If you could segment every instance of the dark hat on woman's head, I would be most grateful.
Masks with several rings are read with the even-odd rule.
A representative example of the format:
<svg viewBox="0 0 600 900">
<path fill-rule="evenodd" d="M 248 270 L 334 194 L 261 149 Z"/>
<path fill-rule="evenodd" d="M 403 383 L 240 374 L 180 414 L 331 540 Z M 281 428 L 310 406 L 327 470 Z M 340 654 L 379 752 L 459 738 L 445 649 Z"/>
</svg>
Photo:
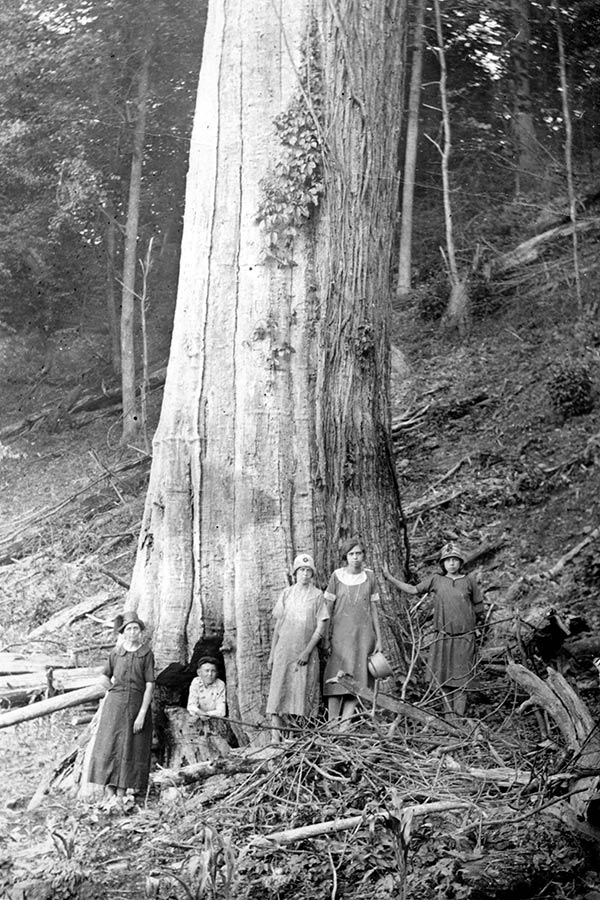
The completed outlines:
<svg viewBox="0 0 600 900">
<path fill-rule="evenodd" d="M 440 551 L 440 562 L 442 562 L 446 559 L 454 557 L 458 559 L 464 564 L 465 558 L 465 554 L 457 543 L 452 541 L 445 544 Z"/>
<path fill-rule="evenodd" d="M 363 551 L 365 551 L 365 546 L 362 540 L 358 536 L 354 536 L 345 540 L 340 547 L 340 551 L 342 559 L 346 559 L 349 552 L 356 546 L 360 546 Z"/>
<path fill-rule="evenodd" d="M 219 663 L 217 659 L 213 657 L 209 656 L 203 656 L 197 661 L 196 666 L 197 670 L 200 667 L 205 664 L 209 664 L 214 665 L 218 670 L 219 666 Z"/>
<path fill-rule="evenodd" d="M 122 619 L 122 623 L 119 629 L 119 633 L 123 633 L 127 625 L 132 624 L 137 624 L 141 630 L 145 630 L 145 623 L 137 615 L 134 611 L 126 611 L 123 615 Z"/>
</svg>

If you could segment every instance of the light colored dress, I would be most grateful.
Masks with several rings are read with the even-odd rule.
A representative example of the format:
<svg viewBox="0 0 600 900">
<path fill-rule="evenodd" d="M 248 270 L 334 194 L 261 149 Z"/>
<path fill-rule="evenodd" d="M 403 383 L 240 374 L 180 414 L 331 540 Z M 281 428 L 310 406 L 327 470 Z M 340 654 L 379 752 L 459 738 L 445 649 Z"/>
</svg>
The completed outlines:
<svg viewBox="0 0 600 900">
<path fill-rule="evenodd" d="M 304 587 L 295 584 L 284 590 L 274 606 L 273 614 L 276 624 L 272 671 L 267 708 L 267 714 L 313 717 L 318 714 L 320 701 L 320 672 L 318 650 L 314 648 L 305 667 L 297 665 L 297 661 L 312 637 L 319 623 L 329 620 L 329 614 L 322 591 L 312 585 Z"/>
<path fill-rule="evenodd" d="M 346 694 L 348 690 L 337 684 L 327 684 L 328 679 L 335 678 L 340 670 L 353 677 L 359 689 L 372 686 L 374 682 L 367 669 L 368 656 L 373 652 L 376 643 L 371 604 L 379 601 L 378 587 L 373 572 L 367 568 L 356 574 L 346 572 L 345 568 L 334 570 L 325 592 L 325 598 L 329 605 L 331 614 L 330 631 L 331 652 L 325 669 L 323 692 L 324 696 L 338 696 Z"/>
<path fill-rule="evenodd" d="M 483 598 L 474 574 L 462 575 L 454 578 L 439 574 L 434 574 L 417 583 L 416 588 L 418 594 L 432 593 L 434 597 L 434 615 L 433 619 L 434 639 L 429 649 L 428 665 L 431 680 L 445 688 L 467 688 L 473 676 L 476 650 L 475 626 L 483 613 Z"/>
</svg>

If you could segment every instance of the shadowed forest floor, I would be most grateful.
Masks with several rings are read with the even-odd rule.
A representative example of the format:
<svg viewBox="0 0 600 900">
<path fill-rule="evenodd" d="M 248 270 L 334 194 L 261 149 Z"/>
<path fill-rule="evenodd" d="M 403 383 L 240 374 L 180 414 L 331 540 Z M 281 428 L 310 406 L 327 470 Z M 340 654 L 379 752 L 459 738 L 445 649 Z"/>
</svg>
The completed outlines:
<svg viewBox="0 0 600 900">
<path fill-rule="evenodd" d="M 25 809 L 49 763 L 59 759 L 85 732 L 72 711 L 0 731 L 0 759 L 5 787 L 0 813 L 0 896 L 43 897 L 41 893 L 12 894 L 14 883 L 53 875 L 52 897 L 372 897 L 381 900 L 398 896 L 408 826 L 401 807 L 440 799 L 462 801 L 486 815 L 492 824 L 474 831 L 465 811 L 414 821 L 407 858 L 407 895 L 413 898 L 600 897 L 600 877 L 589 860 L 598 854 L 593 834 L 575 836 L 563 829 L 560 842 L 527 793 L 441 772 L 442 747 L 465 767 L 531 766 L 546 779 L 564 764 L 565 748 L 556 732 L 543 739 L 532 717 L 518 714 L 519 698 L 493 655 L 483 664 L 467 730 L 433 736 L 409 721 L 394 727 L 391 713 L 368 714 L 346 736 L 333 736 L 325 729 L 297 734 L 274 766 L 268 757 L 251 761 L 258 768 L 180 789 L 166 802 L 154 787 L 144 808 L 116 820 L 88 804 L 75 804 L 62 786 L 53 788 L 36 811 Z M 600 480 L 599 345 L 589 325 L 583 331 L 566 299 L 551 290 L 536 297 L 502 297 L 493 315 L 480 307 L 468 338 L 444 337 L 437 321 L 423 321 L 413 301 L 394 313 L 393 340 L 398 351 L 392 387 L 394 436 L 399 482 L 410 537 L 412 573 L 422 577 L 434 564 L 441 543 L 458 538 L 468 553 L 489 546 L 476 562 L 490 612 L 484 649 L 515 642 L 514 619 L 532 609 L 554 607 L 565 620 L 576 615 L 585 620 L 584 638 L 568 638 L 556 662 L 595 714 L 600 706 L 600 692 L 592 658 L 600 649 L 600 548 L 593 540 L 552 578 L 539 577 L 597 528 Z M 143 445 L 123 450 L 118 444 L 119 417 L 113 413 L 88 423 L 48 420 L 0 444 L 0 651 L 77 654 L 78 666 L 101 663 L 110 634 L 104 625 L 120 608 L 133 562 L 149 464 Z M 3 381 L 3 426 L 62 398 L 82 376 L 76 365 L 37 386 L 35 368 L 14 368 Z M 359 814 L 372 809 L 371 826 L 278 850 L 252 847 L 255 834 Z M 586 363 L 593 380 L 592 410 L 565 417 L 557 400 L 556 366 L 563 360 Z M 57 612 L 96 594 L 109 598 L 99 610 L 33 642 L 27 636 Z M 98 388 L 107 375 L 100 364 L 83 375 L 87 389 Z M 389 809 L 397 801 L 397 830 L 379 821 L 383 797 Z M 524 894 L 510 880 L 506 866 L 528 872 Z M 529 576 L 514 604 L 505 604 L 507 591 L 521 576 Z M 151 397 L 151 428 L 157 421 L 161 392 Z"/>
</svg>

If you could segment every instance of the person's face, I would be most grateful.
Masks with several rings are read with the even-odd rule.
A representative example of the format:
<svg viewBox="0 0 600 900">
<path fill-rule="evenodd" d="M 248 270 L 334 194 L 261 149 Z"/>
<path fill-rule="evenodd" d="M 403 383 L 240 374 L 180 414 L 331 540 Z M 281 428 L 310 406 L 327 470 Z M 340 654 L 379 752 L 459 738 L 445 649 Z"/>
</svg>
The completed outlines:
<svg viewBox="0 0 600 900">
<path fill-rule="evenodd" d="M 451 575 L 456 574 L 460 570 L 461 564 L 461 560 L 457 557 L 449 557 L 443 561 L 444 568 L 447 573 Z"/>
<path fill-rule="evenodd" d="M 126 641 L 131 644 L 141 643 L 142 631 L 140 627 L 137 623 L 128 623 L 124 629 L 123 634 Z"/>
<path fill-rule="evenodd" d="M 361 569 L 364 559 L 364 551 L 360 545 L 355 545 L 348 553 L 346 558 L 349 567 L 353 569 Z"/>
<path fill-rule="evenodd" d="M 313 573 L 311 568 L 306 566 L 300 566 L 296 571 L 296 581 L 298 584 L 305 585 L 309 583 L 312 579 Z"/>
<path fill-rule="evenodd" d="M 217 674 L 216 666 L 210 663 L 204 663 L 198 668 L 197 672 L 200 677 L 205 685 L 211 684 L 215 681 Z"/>
</svg>

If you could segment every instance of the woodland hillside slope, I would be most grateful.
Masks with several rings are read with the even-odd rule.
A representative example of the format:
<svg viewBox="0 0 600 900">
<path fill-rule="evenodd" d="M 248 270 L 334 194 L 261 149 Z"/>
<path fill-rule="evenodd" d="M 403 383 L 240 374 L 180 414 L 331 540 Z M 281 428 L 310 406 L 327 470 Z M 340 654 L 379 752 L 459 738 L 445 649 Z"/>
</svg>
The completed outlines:
<svg viewBox="0 0 600 900">
<path fill-rule="evenodd" d="M 484 786 L 471 793 L 455 783 L 433 792 L 445 747 L 465 767 L 531 766 L 548 778 L 561 772 L 568 749 L 555 726 L 541 736 L 533 717 L 516 712 L 523 698 L 504 674 L 507 652 L 518 660 L 525 627 L 514 624 L 553 608 L 564 621 L 584 621 L 582 633 L 568 638 L 552 659 L 597 716 L 600 691 L 592 659 L 600 650 L 598 511 L 600 434 L 600 338 L 593 313 L 579 315 L 569 285 L 570 254 L 565 246 L 553 248 L 554 260 L 534 263 L 538 276 L 533 288 L 525 268 L 514 287 L 491 283 L 474 308 L 471 331 L 463 337 L 443 331 L 434 288 L 415 292 L 394 310 L 393 432 L 399 482 L 407 524 L 411 574 L 421 577 L 434 566 L 440 542 L 457 538 L 471 554 L 486 594 L 488 618 L 479 691 L 475 696 L 470 720 L 485 730 L 431 738 L 407 721 L 400 737 L 390 731 L 390 713 L 381 712 L 341 742 L 322 733 L 297 735 L 272 774 L 263 758 L 257 776 L 220 774 L 202 786 L 176 789 L 177 801 L 167 802 L 154 787 L 144 809 L 118 822 L 70 798 L 68 783 L 55 783 L 36 809 L 26 809 L 41 779 L 86 733 L 72 711 L 0 731 L 2 769 L 8 776 L 0 823 L 5 883 L 8 896 L 203 896 L 200 877 L 222 896 L 331 896 L 332 878 L 342 896 L 397 897 L 399 872 L 403 865 L 412 897 L 538 897 L 600 897 L 600 875 L 594 869 L 595 828 L 561 830 L 533 811 L 527 791 L 501 801 Z M 101 360 L 90 366 L 84 340 L 74 334 L 47 378 L 39 378 L 39 353 L 30 337 L 4 335 L 0 548 L 1 652 L 74 657 L 78 666 L 99 666 L 110 643 L 110 620 L 121 608 L 133 562 L 149 464 L 149 444 L 160 406 L 160 381 L 150 397 L 148 444 L 123 449 L 117 441 L 118 403 L 94 410 L 60 409 L 67 395 L 110 397 L 110 380 Z M 351 841 L 341 835 L 330 844 L 330 863 L 317 840 L 288 851 L 239 851 L 263 831 L 305 824 L 306 809 L 319 805 L 317 820 L 346 819 L 372 807 L 376 822 L 380 800 L 398 776 L 397 739 L 403 748 L 402 802 L 475 804 L 497 823 L 477 839 L 459 811 L 437 820 L 414 820 L 410 845 L 402 840 L 386 829 L 375 844 L 355 832 Z M 69 625 L 46 631 L 49 618 L 82 602 L 85 606 Z M 254 815 L 247 822 L 248 778 L 254 778 Z M 355 767 L 360 757 L 370 761 L 370 781 Z M 420 700 L 418 675 L 407 697 Z M 301 775 L 313 768 L 321 787 Z M 543 673 L 545 661 L 536 655 L 534 665 Z M 557 801 L 545 793 L 541 806 Z M 429 839 L 438 830 L 435 853 Z"/>
</svg>

